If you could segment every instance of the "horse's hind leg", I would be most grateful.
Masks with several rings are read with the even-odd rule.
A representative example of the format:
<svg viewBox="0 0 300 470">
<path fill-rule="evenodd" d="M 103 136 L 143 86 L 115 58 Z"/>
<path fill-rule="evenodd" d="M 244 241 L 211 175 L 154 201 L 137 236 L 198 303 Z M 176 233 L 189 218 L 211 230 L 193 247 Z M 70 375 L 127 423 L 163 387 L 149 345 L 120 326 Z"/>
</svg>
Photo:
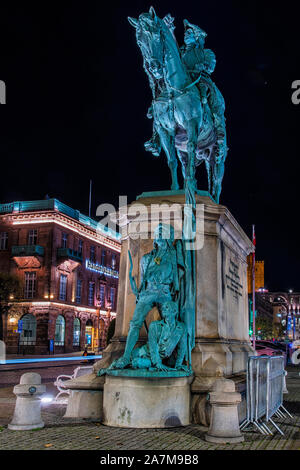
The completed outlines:
<svg viewBox="0 0 300 470">
<path fill-rule="evenodd" d="M 169 133 L 165 130 L 160 127 L 157 131 L 159 135 L 161 144 L 163 149 L 166 154 L 169 168 L 170 168 L 172 181 L 171 190 L 178 190 L 179 188 L 177 171 L 178 163 L 176 155 L 175 142 L 175 136 Z"/>
<path fill-rule="evenodd" d="M 205 159 L 205 165 L 207 174 L 208 186 L 208 192 L 211 193 L 211 165 L 209 159 Z"/>
<path fill-rule="evenodd" d="M 187 153 L 177 149 L 177 154 L 179 161 L 180 159 L 181 164 L 181 168 L 183 180 L 185 181 L 187 168 L 187 159 L 188 161 Z"/>
</svg>

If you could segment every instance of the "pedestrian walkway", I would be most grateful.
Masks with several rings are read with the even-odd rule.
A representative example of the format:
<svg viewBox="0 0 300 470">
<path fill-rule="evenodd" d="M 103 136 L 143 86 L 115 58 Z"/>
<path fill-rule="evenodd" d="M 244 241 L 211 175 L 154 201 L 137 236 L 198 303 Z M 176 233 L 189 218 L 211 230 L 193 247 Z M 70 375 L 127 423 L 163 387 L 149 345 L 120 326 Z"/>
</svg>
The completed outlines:
<svg viewBox="0 0 300 470">
<path fill-rule="evenodd" d="M 288 419 L 277 421 L 285 436 L 276 433 L 272 436 L 264 436 L 252 430 L 244 431 L 245 442 L 232 445 L 215 445 L 205 441 L 205 434 L 208 430 L 204 426 L 192 425 L 186 427 L 163 429 L 134 429 L 114 428 L 80 419 L 69 419 L 63 418 L 66 409 L 65 405 L 42 405 L 42 417 L 45 423 L 45 428 L 33 431 L 12 431 L 7 429 L 7 425 L 10 421 L 14 410 L 14 405 L 12 398 L 11 387 L 1 389 L 0 402 L 0 449 L 7 450 L 105 450 L 161 450 L 165 451 L 178 450 L 218 450 L 222 449 L 231 450 L 300 450 L 300 386 L 299 367 L 288 367 L 287 386 L 289 393 L 284 395 L 284 405 L 294 417 L 293 421 Z"/>
</svg>

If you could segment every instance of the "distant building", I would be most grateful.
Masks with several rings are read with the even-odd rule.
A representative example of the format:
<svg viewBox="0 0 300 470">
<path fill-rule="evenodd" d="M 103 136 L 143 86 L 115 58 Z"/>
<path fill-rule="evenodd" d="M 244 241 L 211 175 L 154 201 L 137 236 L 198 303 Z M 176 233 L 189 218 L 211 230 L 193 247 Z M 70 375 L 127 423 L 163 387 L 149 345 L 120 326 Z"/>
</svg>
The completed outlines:
<svg viewBox="0 0 300 470">
<path fill-rule="evenodd" d="M 291 340 L 295 340 L 300 338 L 300 293 L 295 292 L 291 291 L 287 292 L 279 291 L 281 292 L 265 292 L 259 293 L 261 297 L 272 305 L 273 315 L 273 323 L 278 329 L 280 328 L 284 330 L 286 338 Z"/>
<path fill-rule="evenodd" d="M 111 319 L 115 317 L 118 282 L 119 259 L 121 250 L 120 235 L 102 226 L 95 221 L 55 199 L 46 199 L 36 201 L 14 202 L 0 205 L 0 271 L 16 275 L 20 278 L 23 288 L 23 298 L 19 300 L 11 299 L 13 304 L 8 317 L 4 319 L 4 338 L 7 353 L 41 354 L 69 352 L 82 350 L 86 347 L 96 350 L 105 346 L 107 330 Z M 17 333 L 18 325 L 22 333 Z"/>
<path fill-rule="evenodd" d="M 264 288 L 264 261 L 255 261 L 255 289 L 256 293 L 260 289 Z M 253 264 L 252 259 L 252 254 L 249 254 L 247 260 L 248 266 L 247 271 L 248 289 L 248 293 L 252 295 L 252 268 Z"/>
</svg>

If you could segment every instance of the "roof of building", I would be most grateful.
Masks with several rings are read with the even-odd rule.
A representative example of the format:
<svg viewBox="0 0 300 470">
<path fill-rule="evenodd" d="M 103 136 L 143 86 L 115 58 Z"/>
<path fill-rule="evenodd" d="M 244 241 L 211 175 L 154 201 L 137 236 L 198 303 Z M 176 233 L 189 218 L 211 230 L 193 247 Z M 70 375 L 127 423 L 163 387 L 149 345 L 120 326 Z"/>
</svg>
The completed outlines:
<svg viewBox="0 0 300 470">
<path fill-rule="evenodd" d="M 92 228 L 105 235 L 120 242 L 121 234 L 107 227 L 93 219 L 83 214 L 78 210 L 74 209 L 67 205 L 54 198 L 50 198 L 52 199 L 47 199 L 31 201 L 17 201 L 9 203 L 0 204 L 0 214 L 11 213 L 16 213 L 29 211 L 50 210 L 55 210 L 64 214 L 82 223 L 87 226 Z"/>
</svg>

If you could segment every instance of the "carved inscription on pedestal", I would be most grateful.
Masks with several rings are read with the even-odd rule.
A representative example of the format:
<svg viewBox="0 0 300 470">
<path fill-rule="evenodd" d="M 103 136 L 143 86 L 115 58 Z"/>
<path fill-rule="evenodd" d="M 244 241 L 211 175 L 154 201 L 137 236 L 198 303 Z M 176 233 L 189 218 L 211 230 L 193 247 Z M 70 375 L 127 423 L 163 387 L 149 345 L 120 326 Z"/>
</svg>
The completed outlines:
<svg viewBox="0 0 300 470">
<path fill-rule="evenodd" d="M 226 275 L 226 287 L 233 293 L 233 297 L 237 300 L 238 300 L 239 296 L 242 297 L 243 287 L 240 283 L 239 268 L 240 267 L 236 264 L 230 259 L 229 271 Z"/>
</svg>

